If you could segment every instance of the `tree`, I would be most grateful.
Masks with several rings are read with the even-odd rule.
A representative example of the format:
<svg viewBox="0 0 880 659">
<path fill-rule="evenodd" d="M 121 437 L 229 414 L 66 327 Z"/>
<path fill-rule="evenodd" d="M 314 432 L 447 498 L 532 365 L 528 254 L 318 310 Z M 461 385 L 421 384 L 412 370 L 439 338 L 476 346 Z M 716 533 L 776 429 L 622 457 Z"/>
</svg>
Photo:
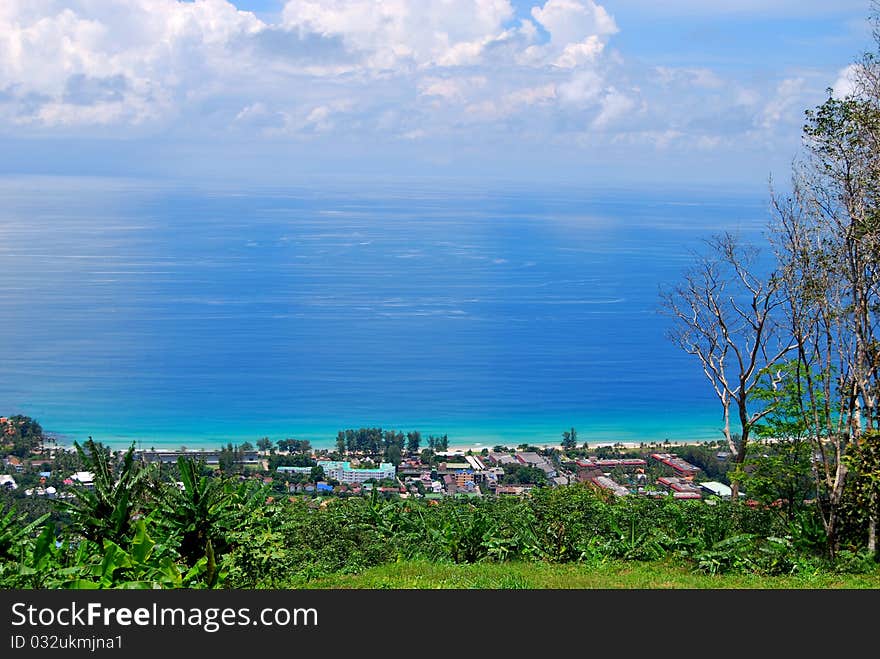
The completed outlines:
<svg viewBox="0 0 880 659">
<path fill-rule="evenodd" d="M 503 484 L 531 484 L 544 485 L 547 481 L 547 477 L 545 472 L 539 468 L 526 465 L 505 465 L 504 468 L 505 473 L 502 479 Z"/>
<path fill-rule="evenodd" d="M 264 437 L 259 439 L 256 444 L 258 449 L 263 452 L 266 452 L 271 450 L 273 446 L 272 441 L 268 437 Z"/>
<path fill-rule="evenodd" d="M 57 504 L 60 508 L 70 514 L 74 529 L 84 537 L 101 545 L 105 539 L 121 545 L 131 537 L 134 518 L 144 505 L 150 470 L 141 463 L 134 460 L 134 443 L 123 455 L 118 470 L 113 467 L 114 456 L 108 448 L 89 437 L 84 446 L 74 441 L 75 449 L 86 468 L 93 476 L 93 487 L 79 486 L 73 489 L 74 498 L 70 500 L 59 500 Z"/>
<path fill-rule="evenodd" d="M 231 473 L 234 469 L 239 457 L 238 454 L 237 447 L 233 447 L 232 443 L 228 443 L 227 446 L 221 448 L 218 458 L 218 462 L 220 471 L 225 474 Z"/>
<path fill-rule="evenodd" d="M 722 431 L 736 466 L 741 465 L 745 459 L 751 433 L 756 424 L 773 409 L 773 402 L 754 400 L 753 394 L 762 378 L 769 378 L 772 386 L 778 377 L 772 368 L 795 347 L 779 324 L 784 298 L 781 292 L 782 281 L 775 273 L 760 275 L 757 248 L 741 244 L 732 234 L 724 233 L 707 240 L 708 254 L 696 255 L 696 264 L 684 274 L 684 282 L 662 293 L 663 309 L 674 321 L 668 337 L 685 352 L 697 358 L 721 405 L 723 424 Z M 736 415 L 740 432 L 734 434 L 730 414 Z M 738 484 L 734 480 L 732 487 L 734 500 L 738 493 Z"/>
<path fill-rule="evenodd" d="M 26 416 L 20 415 L 14 415 L 8 418 L 6 427 L 1 430 L 11 429 L 11 434 L 12 446 L 10 453 L 15 456 L 24 458 L 41 447 L 44 441 L 44 437 L 42 427 L 36 420 Z"/>
<path fill-rule="evenodd" d="M 755 433 L 764 442 L 750 448 L 742 472 L 736 478 L 741 479 L 751 497 L 764 503 L 780 505 L 790 522 L 804 506 L 804 501 L 815 499 L 816 489 L 812 459 L 812 449 L 809 439 L 809 429 L 800 410 L 810 403 L 803 400 L 799 377 L 800 365 L 796 359 L 783 364 L 778 371 L 781 377 L 775 386 L 759 386 L 753 394 L 756 399 L 764 399 L 773 403 L 773 410 L 755 426 Z M 694 462 L 705 469 L 704 465 Z"/>
<path fill-rule="evenodd" d="M 880 91 L 877 60 L 867 54 L 856 68 L 856 92 L 841 99 L 830 95 L 821 106 L 808 112 L 804 129 L 805 155 L 793 168 L 791 193 L 787 196 L 773 195 L 775 214 L 772 237 L 788 300 L 787 315 L 797 349 L 798 381 L 803 401 L 800 412 L 812 446 L 819 458 L 816 473 L 819 505 L 831 555 L 837 553 L 840 515 L 849 470 L 853 464 L 846 459 L 847 452 L 857 445 L 862 432 L 880 428 L 880 318 L 880 145 Z"/>
<path fill-rule="evenodd" d="M 854 502 L 854 508 L 863 514 L 866 519 L 867 535 L 867 549 L 875 558 L 880 558 L 877 543 L 877 520 L 880 515 L 880 431 L 868 431 L 861 436 L 859 440 L 845 458 L 851 471 L 854 475 L 850 483 L 850 488 Z"/>
<path fill-rule="evenodd" d="M 402 453 L 399 444 L 391 444 L 386 450 L 384 456 L 385 461 L 389 462 L 397 466 L 402 462 Z"/>
<path fill-rule="evenodd" d="M 401 455 L 407 442 L 405 435 L 401 432 L 398 432 L 391 430 L 383 432 L 382 437 L 382 447 L 387 457 L 389 449 L 395 447 L 400 451 Z"/>
<path fill-rule="evenodd" d="M 250 442 L 246 441 L 240 445 L 240 451 L 242 452 L 246 452 L 253 451 L 254 447 Z"/>
<path fill-rule="evenodd" d="M 276 470 L 279 466 L 310 467 L 315 465 L 316 461 L 311 456 L 303 454 L 275 454 L 269 457 L 268 466 L 270 471 Z"/>
<path fill-rule="evenodd" d="M 420 449 L 421 436 L 418 431 L 412 431 L 407 433 L 407 449 L 408 453 L 413 454 L 418 454 Z"/>
<path fill-rule="evenodd" d="M 435 451 L 440 452 L 448 450 L 448 437 L 445 433 L 443 436 L 439 436 L 429 435 L 428 440 L 428 447 Z"/>
<path fill-rule="evenodd" d="M 157 509 L 161 514 L 158 518 L 160 527 L 168 533 L 169 540 L 173 541 L 187 566 L 192 567 L 203 557 L 207 557 L 206 583 L 214 585 L 218 575 L 216 567 L 219 556 L 229 549 L 228 535 L 240 520 L 247 520 L 249 516 L 247 511 L 265 499 L 246 485 L 235 487 L 228 479 L 215 477 L 204 471 L 202 463 L 190 457 L 180 456 L 176 462 L 182 487 L 178 487 L 176 483 L 157 483 L 151 488 Z"/>
<path fill-rule="evenodd" d="M 577 447 L 577 435 L 576 431 L 573 426 L 571 429 L 562 433 L 563 439 L 561 445 L 564 449 L 568 450 L 573 449 Z"/>
<path fill-rule="evenodd" d="M 427 464 L 433 464 L 435 457 L 435 452 L 433 448 L 426 448 L 421 451 L 420 455 L 420 459 L 422 463 Z"/>
</svg>

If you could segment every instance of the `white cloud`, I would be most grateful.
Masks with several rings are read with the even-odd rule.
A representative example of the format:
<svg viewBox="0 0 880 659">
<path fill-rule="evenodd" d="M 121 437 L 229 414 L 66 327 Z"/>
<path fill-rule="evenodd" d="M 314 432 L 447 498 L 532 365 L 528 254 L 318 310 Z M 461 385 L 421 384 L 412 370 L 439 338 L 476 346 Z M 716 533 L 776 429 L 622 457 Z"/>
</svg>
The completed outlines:
<svg viewBox="0 0 880 659">
<path fill-rule="evenodd" d="M 285 113 L 278 110 L 271 109 L 262 102 L 255 102 L 241 109 L 235 117 L 232 123 L 237 127 L 248 129 L 255 129 L 262 133 L 267 135 L 276 134 L 280 130 L 289 122 L 289 118 Z"/>
<path fill-rule="evenodd" d="M 440 64 L 452 66 L 476 61 L 484 45 L 504 32 L 504 24 L 514 16 L 513 8 L 508 0 L 288 0 L 282 13 L 284 26 L 327 36 L 338 36 L 353 49 L 368 54 L 368 65 L 377 68 L 393 68 L 409 62 L 417 65 Z"/>
<path fill-rule="evenodd" d="M 761 99 L 761 95 L 756 90 L 748 88 L 741 88 L 736 91 L 733 99 L 735 104 L 743 106 L 753 107 L 759 104 Z"/>
<path fill-rule="evenodd" d="M 654 68 L 658 79 L 665 84 L 686 84 L 697 88 L 710 89 L 716 89 L 724 86 L 724 81 L 715 72 L 710 69 L 702 67 L 677 67 L 659 66 Z"/>
<path fill-rule="evenodd" d="M 558 86 L 558 95 L 563 104 L 581 107 L 587 106 L 597 102 L 604 88 L 604 78 L 595 71 L 579 71 L 567 81 Z"/>
<path fill-rule="evenodd" d="M 421 95 L 428 97 L 436 97 L 445 101 L 462 102 L 473 92 L 484 87 L 487 83 L 487 78 L 483 76 L 460 78 L 439 78 L 429 77 L 421 81 L 418 85 Z"/>
<path fill-rule="evenodd" d="M 541 44 L 537 24 L 528 19 L 515 19 L 510 0 L 287 0 L 279 24 L 268 24 L 226 0 L 198 0 L 184 3 L 173 0 L 6 0 L 0 15 L 0 116 L 18 125 L 46 126 L 168 124 L 185 116 L 200 115 L 208 120 L 188 123 L 199 130 L 277 126 L 328 129 L 328 120 L 290 120 L 320 107 L 337 108 L 341 99 L 357 100 L 361 114 L 386 112 L 384 93 L 390 93 L 395 103 L 416 113 L 439 100 L 458 105 L 461 112 L 473 104 L 508 115 L 533 105 L 518 89 L 543 90 L 541 104 L 564 103 L 584 94 L 583 80 L 590 78 L 601 86 L 601 59 L 606 40 L 618 29 L 610 15 L 592 0 L 549 0 L 532 10 L 533 19 L 549 32 L 549 41 Z M 572 70 L 576 78 L 559 77 L 552 69 Z"/>
<path fill-rule="evenodd" d="M 542 86 L 525 88 L 516 90 L 510 93 L 505 97 L 507 102 L 513 106 L 517 107 L 551 103 L 557 100 L 558 96 L 557 89 L 555 84 L 550 83 Z"/>
<path fill-rule="evenodd" d="M 593 119 L 592 126 L 595 128 L 605 128 L 612 123 L 636 107 L 636 103 L 634 99 L 612 87 L 603 97 L 601 101 L 599 114 Z"/>
<path fill-rule="evenodd" d="M 577 43 L 567 44 L 560 55 L 553 62 L 554 65 L 562 68 L 573 68 L 583 64 L 593 62 L 603 51 L 604 45 L 600 39 L 596 35 L 592 35 L 583 42 Z"/>
<path fill-rule="evenodd" d="M 531 12 L 533 19 L 548 32 L 550 37 L 548 43 L 529 47 L 524 54 L 526 60 L 535 64 L 549 62 L 558 67 L 571 68 L 594 62 L 604 49 L 608 38 L 619 31 L 614 20 L 603 7 L 590 0 L 548 0 L 542 7 L 532 7 Z"/>
<path fill-rule="evenodd" d="M 854 93 L 856 89 L 856 73 L 858 69 L 858 64 L 850 64 L 838 73 L 838 77 L 832 86 L 834 96 L 838 98 L 842 98 Z"/>
<path fill-rule="evenodd" d="M 124 121 L 135 123 L 162 115 L 170 109 L 172 96 L 208 75 L 212 78 L 239 70 L 234 54 L 225 47 L 232 39 L 258 31 L 263 26 L 252 14 L 239 11 L 225 0 L 210 0 L 194 3 L 179 3 L 173 0 L 107 0 L 100 2 L 85 0 L 52 1 L 4 0 L 4 10 L 0 17 L 0 87 L 14 85 L 17 95 L 38 94 L 48 99 L 37 111 L 17 118 L 18 122 L 37 122 L 48 125 L 101 124 Z M 81 103 L 69 102 L 64 92 L 76 78 L 97 81 L 117 80 L 119 94 L 111 99 L 97 99 L 91 108 Z"/>
<path fill-rule="evenodd" d="M 782 81 L 778 86 L 775 94 L 765 106 L 761 114 L 756 118 L 759 126 L 766 129 L 772 128 L 781 121 L 790 117 L 791 113 L 795 113 L 800 118 L 805 106 L 803 95 L 806 80 L 802 78 L 790 78 Z"/>
<path fill-rule="evenodd" d="M 444 145 L 494 140 L 501 154 L 509 143 L 532 140 L 541 145 L 614 144 L 667 149 L 712 149 L 749 142 L 765 148 L 769 136 L 784 129 L 796 138 L 803 110 L 825 86 L 814 74 L 779 72 L 747 78 L 722 67 L 713 69 L 700 62 L 661 67 L 612 48 L 621 24 L 596 0 L 536 0 L 528 13 L 516 13 L 510 0 L 288 0 L 275 23 L 238 9 L 231 0 L 0 0 L 0 135 L 150 134 L 211 140 L 218 135 L 321 141 L 339 135 L 370 138 L 375 143 L 418 141 L 427 151 L 433 138 Z M 834 85 L 839 94 L 851 83 L 845 69 Z"/>
<path fill-rule="evenodd" d="M 550 33 L 550 43 L 562 49 L 571 44 L 582 43 L 591 36 L 606 37 L 619 31 L 614 20 L 603 7 L 590 0 L 547 0 L 544 6 L 532 8 L 530 15 Z"/>
</svg>

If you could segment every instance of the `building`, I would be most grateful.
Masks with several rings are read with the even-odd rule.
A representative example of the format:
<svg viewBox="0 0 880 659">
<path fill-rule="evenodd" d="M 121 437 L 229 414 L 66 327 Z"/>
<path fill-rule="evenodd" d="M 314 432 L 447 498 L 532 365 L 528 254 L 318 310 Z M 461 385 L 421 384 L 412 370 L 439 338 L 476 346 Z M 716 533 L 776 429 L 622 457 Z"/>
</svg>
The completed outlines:
<svg viewBox="0 0 880 659">
<path fill-rule="evenodd" d="M 499 495 L 505 494 L 520 495 L 529 494 L 534 486 L 529 484 L 519 484 L 515 485 L 498 485 L 495 489 L 495 493 Z"/>
<path fill-rule="evenodd" d="M 688 477 L 693 478 L 701 469 L 674 455 L 666 453 L 653 453 L 650 457 L 670 467 L 684 477 Z"/>
<path fill-rule="evenodd" d="M 12 469 L 17 472 L 22 472 L 24 468 L 21 459 L 15 456 L 11 456 L 4 457 L 4 462 L 8 468 Z"/>
<path fill-rule="evenodd" d="M 473 489 L 475 486 L 474 475 L 469 472 L 459 472 L 452 475 L 455 481 L 456 485 L 459 489 Z"/>
<path fill-rule="evenodd" d="M 490 451 L 488 457 L 490 462 L 495 465 L 516 464 L 518 460 L 509 453 L 501 453 Z"/>
<path fill-rule="evenodd" d="M 397 471 L 398 476 L 419 478 L 426 474 L 430 474 L 431 469 L 429 465 L 415 464 L 411 461 L 409 462 L 398 466 Z"/>
<path fill-rule="evenodd" d="M 545 457 L 533 452 L 519 452 L 515 454 L 515 459 L 521 464 L 540 469 L 545 472 L 548 478 L 552 479 L 558 475 L 555 466 Z"/>
<path fill-rule="evenodd" d="M 578 469 L 576 476 L 576 482 L 582 483 L 587 482 L 592 482 L 596 478 L 605 475 L 597 466 L 592 468 Z"/>
<path fill-rule="evenodd" d="M 603 475 L 595 477 L 592 481 L 598 486 L 603 489 L 607 489 L 617 496 L 619 497 L 626 496 L 630 494 L 629 490 L 619 484 L 610 478 Z"/>
<path fill-rule="evenodd" d="M 701 487 L 688 479 L 677 477 L 661 477 L 656 480 L 658 484 L 672 491 L 674 495 L 684 493 L 697 496 L 679 497 L 676 498 L 701 498 Z"/>
<path fill-rule="evenodd" d="M 5 488 L 9 490 L 15 490 L 18 486 L 14 478 L 10 475 L 0 474 L 0 488 Z"/>
<path fill-rule="evenodd" d="M 702 489 L 708 494 L 713 496 L 717 496 L 723 499 L 731 499 L 732 491 L 730 487 L 722 483 L 714 481 L 707 481 L 699 484 Z"/>
<path fill-rule="evenodd" d="M 56 498 L 57 494 L 56 488 L 52 486 L 46 487 L 39 486 L 35 488 L 29 488 L 25 490 L 25 495 L 31 497 L 29 496 L 33 496 L 46 497 L 52 499 Z"/>
<path fill-rule="evenodd" d="M 313 467 L 309 466 L 302 467 L 294 466 L 280 466 L 276 468 L 276 471 L 283 473 L 288 473 L 310 475 L 312 471 Z"/>
<path fill-rule="evenodd" d="M 486 466 L 480 458 L 476 456 L 471 455 L 467 455 L 465 458 L 472 468 L 476 471 L 482 471 L 486 469 Z"/>
<path fill-rule="evenodd" d="M 460 463 L 444 462 L 439 464 L 439 472 L 454 473 L 458 473 L 471 472 L 472 474 L 473 468 L 469 462 Z"/>
<path fill-rule="evenodd" d="M 396 479 L 396 471 L 393 463 L 381 463 L 378 467 L 372 468 L 354 468 L 349 461 L 321 461 L 317 464 L 323 468 L 326 479 L 333 479 L 343 483 L 363 483 L 369 480 L 375 480 Z"/>
<path fill-rule="evenodd" d="M 458 490 L 457 482 L 453 474 L 446 474 L 443 478 L 443 483 L 445 490 L 448 494 L 455 494 Z"/>
<path fill-rule="evenodd" d="M 219 464 L 221 450 L 139 450 L 135 455 L 142 460 L 149 463 L 174 464 L 180 457 L 191 458 L 202 461 L 206 464 L 213 465 Z M 238 464 L 260 464 L 260 457 L 257 450 L 239 451 Z"/>
<path fill-rule="evenodd" d="M 76 472 L 69 477 L 70 480 L 86 487 L 94 487 L 94 473 L 87 471 L 80 471 Z"/>
<path fill-rule="evenodd" d="M 579 459 L 575 461 L 578 467 L 587 469 L 596 468 L 602 469 L 625 468 L 644 468 L 647 464 L 646 460 L 639 458 L 603 459 L 592 457 L 585 459 Z"/>
</svg>

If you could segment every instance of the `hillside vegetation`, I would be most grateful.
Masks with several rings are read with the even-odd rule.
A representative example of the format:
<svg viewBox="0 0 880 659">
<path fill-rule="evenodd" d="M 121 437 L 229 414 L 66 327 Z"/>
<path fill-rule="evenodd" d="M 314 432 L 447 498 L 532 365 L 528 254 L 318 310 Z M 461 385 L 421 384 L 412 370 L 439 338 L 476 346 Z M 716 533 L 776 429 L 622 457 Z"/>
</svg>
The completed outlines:
<svg viewBox="0 0 880 659">
<path fill-rule="evenodd" d="M 611 587 L 623 575 L 633 575 L 632 588 L 689 583 L 720 584 L 707 577 L 743 575 L 743 580 L 786 577 L 779 585 L 876 586 L 877 562 L 864 546 L 863 525 L 854 524 L 841 534 L 839 549 L 830 556 L 817 507 L 806 503 L 790 515 L 785 507 L 718 500 L 698 501 L 613 496 L 588 484 L 535 489 L 530 496 L 448 497 L 438 500 L 372 497 L 332 498 L 276 496 L 262 480 L 219 475 L 194 460 L 181 458 L 173 474 L 134 460 L 132 450 L 118 456 L 93 441 L 80 451 L 95 477 L 93 487 L 74 487 L 72 498 L 53 502 L 55 510 L 30 521 L 12 507 L 0 519 L 0 587 L 11 588 L 293 588 L 317 585 L 391 583 L 400 569 L 400 588 L 413 583 L 413 570 L 425 569 L 426 584 L 456 583 L 463 587 L 547 587 L 570 578 L 586 587 Z M 349 576 L 385 565 L 354 582 Z M 842 575 L 875 575 L 854 581 Z M 647 578 L 662 568 L 669 576 Z M 480 564 L 478 571 L 453 566 Z M 689 581 L 705 574 L 707 581 Z"/>
</svg>

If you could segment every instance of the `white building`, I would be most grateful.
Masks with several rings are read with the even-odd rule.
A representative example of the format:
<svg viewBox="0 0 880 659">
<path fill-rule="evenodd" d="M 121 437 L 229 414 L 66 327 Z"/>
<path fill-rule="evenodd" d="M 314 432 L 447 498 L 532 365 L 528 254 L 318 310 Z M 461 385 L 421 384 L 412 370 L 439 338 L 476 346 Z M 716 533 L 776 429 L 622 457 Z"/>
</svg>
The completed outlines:
<svg viewBox="0 0 880 659">
<path fill-rule="evenodd" d="M 486 466 L 478 457 L 470 455 L 466 455 L 465 458 L 470 465 L 474 471 L 481 471 L 485 470 Z"/>
<path fill-rule="evenodd" d="M 717 496 L 723 499 L 728 499 L 731 497 L 732 491 L 730 487 L 722 483 L 713 481 L 700 482 L 699 484 L 701 488 L 711 495 Z"/>
<path fill-rule="evenodd" d="M 396 469 L 392 463 L 382 463 L 376 468 L 353 468 L 349 462 L 338 462 L 329 461 L 318 463 L 323 467 L 326 479 L 334 479 L 342 483 L 363 483 L 369 480 L 375 480 L 394 479 L 396 476 Z"/>
<path fill-rule="evenodd" d="M 85 486 L 94 486 L 94 473 L 87 471 L 80 471 L 75 473 L 70 476 L 71 480 Z"/>
</svg>

